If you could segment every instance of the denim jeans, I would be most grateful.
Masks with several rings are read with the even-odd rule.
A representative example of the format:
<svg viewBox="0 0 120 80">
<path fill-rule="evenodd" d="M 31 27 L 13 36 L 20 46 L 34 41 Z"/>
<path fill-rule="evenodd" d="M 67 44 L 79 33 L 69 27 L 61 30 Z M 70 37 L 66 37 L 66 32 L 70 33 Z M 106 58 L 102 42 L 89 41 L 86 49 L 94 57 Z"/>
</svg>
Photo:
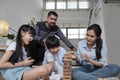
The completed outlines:
<svg viewBox="0 0 120 80">
<path fill-rule="evenodd" d="M 89 65 L 82 66 L 79 68 L 75 68 L 77 69 L 73 68 L 72 71 L 72 80 L 98 80 L 98 78 L 102 78 L 113 77 L 117 75 L 120 71 L 120 67 L 118 65 L 112 64 L 110 64 L 101 68 L 93 67 Z"/>
</svg>

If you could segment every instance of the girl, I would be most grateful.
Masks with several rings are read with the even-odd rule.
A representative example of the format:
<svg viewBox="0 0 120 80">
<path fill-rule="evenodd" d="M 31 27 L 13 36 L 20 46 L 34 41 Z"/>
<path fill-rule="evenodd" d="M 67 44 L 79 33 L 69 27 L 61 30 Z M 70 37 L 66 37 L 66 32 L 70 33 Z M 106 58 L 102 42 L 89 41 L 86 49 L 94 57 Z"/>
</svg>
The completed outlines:
<svg viewBox="0 0 120 80">
<path fill-rule="evenodd" d="M 119 72 L 119 66 L 112 64 L 105 66 L 106 64 L 107 49 L 105 44 L 101 38 L 101 33 L 102 31 L 99 25 L 98 24 L 94 24 L 88 27 L 86 36 L 86 40 L 80 41 L 78 45 L 77 56 L 74 56 L 74 57 L 78 63 L 79 62 L 80 62 L 82 66 L 81 67 L 77 69 L 73 69 L 72 76 L 73 80 L 107 80 L 107 77 L 112 77 L 117 75 Z M 115 79 L 111 78 L 111 79 L 109 78 L 109 80 L 117 80 L 119 79 Z"/>
<path fill-rule="evenodd" d="M 35 35 L 35 31 L 34 28 L 28 25 L 22 25 L 19 29 L 16 40 L 16 42 L 11 43 L 8 47 L 5 53 L 1 59 L 0 62 L 0 69 L 4 79 L 7 80 L 35 80 L 39 78 L 39 77 L 44 79 L 45 80 L 49 80 L 48 77 L 49 72 L 52 70 L 52 64 L 50 63 L 43 66 L 40 66 L 33 69 L 29 66 L 32 65 L 34 61 L 34 59 L 30 59 L 32 58 L 27 56 L 29 56 L 28 51 L 28 46 L 32 40 L 34 35 Z"/>
</svg>

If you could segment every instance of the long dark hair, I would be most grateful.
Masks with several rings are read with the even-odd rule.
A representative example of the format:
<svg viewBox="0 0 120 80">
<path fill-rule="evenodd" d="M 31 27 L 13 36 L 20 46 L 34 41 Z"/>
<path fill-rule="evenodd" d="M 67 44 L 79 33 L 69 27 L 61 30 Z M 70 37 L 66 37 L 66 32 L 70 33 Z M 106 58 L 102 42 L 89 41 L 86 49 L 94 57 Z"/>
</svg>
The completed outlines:
<svg viewBox="0 0 120 80">
<path fill-rule="evenodd" d="M 21 60 L 23 60 L 23 56 L 22 45 L 22 40 L 21 31 L 26 32 L 28 32 L 34 36 L 36 34 L 35 31 L 35 30 L 32 26 L 24 24 L 25 25 L 23 25 L 19 28 L 18 33 L 16 39 L 16 48 L 13 54 L 9 60 L 9 62 L 13 63 L 11 64 L 16 64 L 14 63 L 18 62 L 19 58 Z M 24 46 L 26 49 L 27 47 L 28 46 Z M 28 50 L 29 49 L 27 49 L 27 50 Z M 28 54 L 28 51 L 27 52 Z"/>
<path fill-rule="evenodd" d="M 98 61 L 102 56 L 101 55 L 102 44 L 103 42 L 101 38 L 101 34 L 102 30 L 98 24 L 94 24 L 90 25 L 87 29 L 87 31 L 90 30 L 94 30 L 95 33 L 98 38 L 96 41 L 96 55 Z"/>
</svg>

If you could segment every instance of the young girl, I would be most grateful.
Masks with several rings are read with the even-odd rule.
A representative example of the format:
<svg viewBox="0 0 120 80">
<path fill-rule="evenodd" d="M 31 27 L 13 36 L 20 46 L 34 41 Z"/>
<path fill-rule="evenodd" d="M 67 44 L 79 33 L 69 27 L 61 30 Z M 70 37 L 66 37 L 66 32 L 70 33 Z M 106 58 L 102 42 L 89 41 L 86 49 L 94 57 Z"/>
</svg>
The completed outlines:
<svg viewBox="0 0 120 80">
<path fill-rule="evenodd" d="M 73 57 L 75 58 L 77 62 L 80 62 L 82 66 L 81 67 L 77 69 L 73 69 L 72 74 L 72 76 L 73 80 L 119 80 L 115 78 L 114 79 L 112 78 L 108 78 L 108 77 L 112 77 L 117 75 L 119 72 L 119 66 L 115 65 L 116 64 L 111 64 L 106 66 L 106 65 L 107 49 L 105 43 L 101 38 L 101 33 L 102 31 L 99 25 L 98 24 L 94 24 L 90 26 L 89 26 L 87 30 L 86 39 L 87 40 L 80 41 L 78 45 L 77 56 Z"/>
<path fill-rule="evenodd" d="M 63 76 L 63 58 L 65 53 L 66 55 L 66 50 L 62 47 L 60 47 L 60 43 L 58 38 L 55 36 L 49 36 L 46 40 L 46 45 L 47 49 L 45 53 L 45 58 L 44 56 L 43 64 L 47 64 L 51 62 L 54 63 L 54 68 L 53 72 L 57 73 L 61 78 L 62 80 Z M 56 80 L 58 80 L 57 78 Z"/>
<path fill-rule="evenodd" d="M 49 73 L 52 69 L 52 64 L 50 63 L 43 66 L 40 66 L 32 69 L 32 68 L 29 66 L 33 64 L 34 60 L 35 59 L 30 59 L 32 58 L 27 56 L 29 56 L 28 52 L 28 48 L 27 45 L 32 41 L 34 34 L 35 36 L 35 32 L 34 28 L 28 25 L 22 25 L 19 29 L 16 40 L 16 42 L 11 43 L 8 47 L 5 53 L 1 59 L 0 62 L 0 69 L 4 79 L 7 80 L 35 80 L 39 78 L 39 77 L 44 79 L 45 80 L 49 80 L 48 75 Z"/>
</svg>

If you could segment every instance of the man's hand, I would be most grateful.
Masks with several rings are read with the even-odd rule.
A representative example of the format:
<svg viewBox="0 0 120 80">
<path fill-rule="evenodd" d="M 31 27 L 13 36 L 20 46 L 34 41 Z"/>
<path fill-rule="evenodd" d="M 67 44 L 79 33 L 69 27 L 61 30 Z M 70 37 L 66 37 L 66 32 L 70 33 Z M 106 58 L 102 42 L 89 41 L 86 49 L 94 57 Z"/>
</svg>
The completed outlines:
<svg viewBox="0 0 120 80">
<path fill-rule="evenodd" d="M 71 50 L 76 51 L 77 51 L 77 47 L 76 49 L 75 47 Z"/>
<path fill-rule="evenodd" d="M 76 59 L 77 56 L 76 53 L 77 52 L 71 51 L 67 53 L 71 55 L 72 59 Z"/>
</svg>

